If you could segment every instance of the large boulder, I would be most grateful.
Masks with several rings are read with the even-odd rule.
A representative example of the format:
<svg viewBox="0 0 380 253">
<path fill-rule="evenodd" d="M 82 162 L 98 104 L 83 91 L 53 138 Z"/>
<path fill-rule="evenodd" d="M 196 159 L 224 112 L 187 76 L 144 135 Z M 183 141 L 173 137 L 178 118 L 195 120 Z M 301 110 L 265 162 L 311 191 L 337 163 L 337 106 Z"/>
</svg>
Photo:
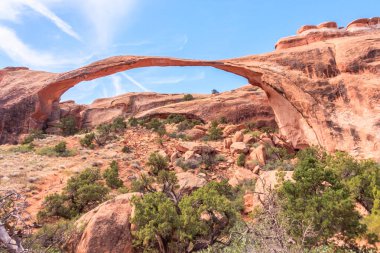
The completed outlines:
<svg viewBox="0 0 380 253">
<path fill-rule="evenodd" d="M 249 149 L 249 148 L 247 144 L 243 142 L 235 142 L 231 144 L 230 148 L 230 152 L 233 154 L 239 154 L 244 153 L 244 154 L 248 153 Z"/>
<path fill-rule="evenodd" d="M 69 241 L 67 242 L 65 247 L 67 252 L 76 253 L 96 253 L 100 252 L 105 253 L 128 253 L 133 252 L 131 230 L 131 215 L 132 211 L 131 198 L 134 196 L 139 196 L 142 194 L 136 193 L 129 193 L 127 194 L 120 195 L 100 205 L 82 216 L 75 224 L 77 232 L 73 234 Z"/>
<path fill-rule="evenodd" d="M 212 147 L 206 144 L 194 142 L 180 142 L 176 145 L 176 149 L 179 151 L 184 153 L 188 151 L 193 151 L 194 153 L 201 154 L 209 154 L 214 153 L 216 152 L 215 148 Z"/>
<path fill-rule="evenodd" d="M 198 176 L 190 172 L 181 172 L 176 174 L 178 181 L 179 188 L 181 191 L 185 191 L 190 192 L 193 190 L 203 187 L 207 182 L 205 178 Z"/>
<path fill-rule="evenodd" d="M 258 164 L 262 165 L 262 166 L 266 164 L 267 154 L 266 155 L 266 150 L 265 146 L 261 144 L 262 145 L 260 145 L 252 150 L 249 156 L 250 160 L 255 161 L 257 161 Z"/>
</svg>

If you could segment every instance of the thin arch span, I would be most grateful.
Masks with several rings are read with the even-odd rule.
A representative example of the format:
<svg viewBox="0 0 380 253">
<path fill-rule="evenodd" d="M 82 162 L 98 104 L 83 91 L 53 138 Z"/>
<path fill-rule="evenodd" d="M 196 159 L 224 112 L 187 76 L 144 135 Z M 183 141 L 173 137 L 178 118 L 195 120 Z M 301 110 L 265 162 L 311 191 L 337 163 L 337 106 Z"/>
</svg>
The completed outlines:
<svg viewBox="0 0 380 253">
<path fill-rule="evenodd" d="M 290 101 L 285 96 L 281 86 L 281 81 L 285 79 L 277 70 L 266 68 L 259 62 L 256 64 L 244 65 L 232 60 L 210 61 L 193 60 L 161 57 L 125 56 L 115 56 L 99 61 L 75 70 L 59 74 L 42 88 L 38 93 L 38 102 L 35 111 L 32 115 L 32 119 L 38 125 L 45 121 L 52 111 L 52 106 L 55 101 L 59 101 L 60 97 L 70 88 L 83 81 L 87 81 L 135 68 L 155 66 L 161 67 L 170 66 L 205 66 L 212 67 L 232 73 L 246 78 L 250 84 L 262 88 L 268 96 L 269 102 L 276 116 L 276 120 L 282 133 L 291 139 L 294 147 L 300 148 L 312 144 L 320 145 L 314 130 Z M 267 73 L 271 78 L 263 78 Z"/>
</svg>

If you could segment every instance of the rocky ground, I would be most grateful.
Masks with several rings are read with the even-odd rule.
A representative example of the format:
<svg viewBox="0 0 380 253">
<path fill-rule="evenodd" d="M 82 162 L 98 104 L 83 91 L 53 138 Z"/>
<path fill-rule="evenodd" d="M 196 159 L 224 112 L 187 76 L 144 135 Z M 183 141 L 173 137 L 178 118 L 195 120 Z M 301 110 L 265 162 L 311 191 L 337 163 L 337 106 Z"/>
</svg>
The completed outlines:
<svg viewBox="0 0 380 253">
<path fill-rule="evenodd" d="M 268 158 L 265 147 L 278 145 L 288 147 L 278 134 L 267 134 L 256 130 L 250 131 L 245 124 L 221 124 L 217 127 L 223 130 L 223 137 L 217 141 L 202 141 L 211 124 L 196 126 L 190 130 L 186 130 L 187 136 L 193 136 L 193 141 L 186 141 L 176 138 L 171 138 L 166 135 L 161 138 L 157 133 L 140 126 L 130 127 L 115 140 L 104 146 L 93 149 L 83 148 L 78 141 L 85 135 L 78 135 L 67 137 L 50 135 L 43 139 L 37 139 L 33 142 L 35 151 L 44 147 L 53 146 L 62 141 L 66 142 L 69 149 L 73 149 L 76 155 L 68 157 L 61 157 L 38 155 L 36 151 L 24 152 L 20 149 L 21 145 L 1 145 L 0 150 L 0 190 L 13 189 L 27 193 L 29 205 L 29 211 L 34 217 L 41 206 L 46 195 L 61 191 L 69 177 L 89 167 L 98 167 L 102 170 L 106 169 L 113 160 L 118 161 L 120 177 L 127 187 L 143 173 L 147 172 L 146 160 L 151 153 L 157 151 L 164 155 L 170 162 L 171 169 L 176 172 L 181 186 L 190 188 L 199 187 L 211 180 L 227 179 L 234 186 L 246 180 L 256 179 L 258 175 L 267 174 L 262 169 L 265 165 Z M 178 160 L 195 164 L 204 154 L 212 154 L 216 160 L 210 168 L 204 167 L 184 169 L 178 166 Z M 240 153 L 246 154 L 246 166 L 237 166 L 237 160 Z M 176 131 L 176 124 L 165 125 L 169 134 Z M 121 151 L 124 146 L 129 146 L 132 152 L 126 153 Z M 247 199 L 247 207 L 252 205 L 252 200 Z M 272 175 L 271 182 L 276 179 Z"/>
</svg>

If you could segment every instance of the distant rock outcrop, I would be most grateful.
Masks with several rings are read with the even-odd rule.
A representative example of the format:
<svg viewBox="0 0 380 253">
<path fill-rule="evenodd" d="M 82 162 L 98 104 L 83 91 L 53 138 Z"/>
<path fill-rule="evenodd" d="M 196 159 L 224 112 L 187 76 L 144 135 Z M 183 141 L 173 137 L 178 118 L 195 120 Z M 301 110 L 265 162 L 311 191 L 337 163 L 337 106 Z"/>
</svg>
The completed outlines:
<svg viewBox="0 0 380 253">
<path fill-rule="evenodd" d="M 159 117 L 164 118 L 171 114 L 181 114 L 189 118 L 195 118 L 204 121 L 218 120 L 223 117 L 230 123 L 250 122 L 255 122 L 258 127 L 266 126 L 275 128 L 276 124 L 274 114 L 269 104 L 265 94 L 261 89 L 247 85 L 232 91 L 224 92 L 213 95 L 207 95 L 193 94 L 194 99 L 189 101 L 184 101 L 184 94 L 163 94 L 150 92 L 138 93 L 128 93 L 115 97 L 95 100 L 92 104 L 86 105 L 78 105 L 71 101 L 58 103 L 53 106 L 53 111 L 47 121 L 48 126 L 47 131 L 53 133 L 57 130 L 55 126 L 59 123 L 60 118 L 72 115 L 77 118 L 81 128 L 91 128 L 100 124 L 111 121 L 114 118 L 120 116 L 126 117 L 147 118 Z"/>
<path fill-rule="evenodd" d="M 355 20 L 347 28 L 337 29 L 332 22 L 313 27 L 307 27 L 299 31 L 298 35 L 280 40 L 275 51 L 270 53 L 217 61 L 186 60 L 160 57 L 117 56 L 102 60 L 69 72 L 57 74 L 20 69 L 4 69 L 0 71 L 0 143 L 16 141 L 19 134 L 27 132 L 29 129 L 46 127 L 47 120 L 52 114 L 54 105 L 58 103 L 62 94 L 78 83 L 134 68 L 153 66 L 209 66 L 230 72 L 246 78 L 251 85 L 258 86 L 266 93 L 269 103 L 273 110 L 281 133 L 289 139 L 295 148 L 301 148 L 311 145 L 318 145 L 330 151 L 337 150 L 344 150 L 355 156 L 380 158 L 380 99 L 379 75 L 380 65 L 380 37 L 379 18 Z"/>
</svg>

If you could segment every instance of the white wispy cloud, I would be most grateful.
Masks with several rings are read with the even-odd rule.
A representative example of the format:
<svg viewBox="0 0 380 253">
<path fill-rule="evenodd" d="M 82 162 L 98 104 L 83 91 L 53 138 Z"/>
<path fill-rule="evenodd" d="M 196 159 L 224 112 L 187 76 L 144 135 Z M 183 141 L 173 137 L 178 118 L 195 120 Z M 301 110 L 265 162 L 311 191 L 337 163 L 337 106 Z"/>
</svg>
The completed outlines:
<svg viewBox="0 0 380 253">
<path fill-rule="evenodd" d="M 112 83 L 114 90 L 114 94 L 115 96 L 123 94 L 127 92 L 123 86 L 123 84 L 121 82 L 121 77 L 117 75 L 112 75 L 114 76 L 111 76 Z"/>
<path fill-rule="evenodd" d="M 28 66 L 37 67 L 56 67 L 74 64 L 82 64 L 92 57 L 88 56 L 81 58 L 71 58 L 57 57 L 50 53 L 38 51 L 33 49 L 22 41 L 16 34 L 13 30 L 7 27 L 0 25 L 0 50 L 4 52 L 8 57 L 19 64 L 23 64 Z"/>
<path fill-rule="evenodd" d="M 80 41 L 81 39 L 79 35 L 75 32 L 71 26 L 60 18 L 53 12 L 40 2 L 36 0 L 14 0 L 16 1 L 20 1 L 35 11 L 49 19 L 51 21 L 61 30 L 72 37 Z"/>
<path fill-rule="evenodd" d="M 27 7 L 33 10 L 48 19 L 53 23 L 63 32 L 76 39 L 80 41 L 81 39 L 79 35 L 75 32 L 71 26 L 59 17 L 45 5 L 41 1 L 35 0 L 0 0 L 0 19 L 5 20 L 13 21 L 14 22 L 18 22 L 21 15 L 25 13 L 24 9 Z"/>
<path fill-rule="evenodd" d="M 138 87 L 142 90 L 146 92 L 149 92 L 149 90 L 143 85 L 139 82 L 134 79 L 130 76 L 125 73 L 121 73 L 121 75 L 122 75 L 132 83 Z"/>
<path fill-rule="evenodd" d="M 108 47 L 112 42 L 116 32 L 122 27 L 129 25 L 128 20 L 131 16 L 137 5 L 138 1 L 136 0 L 79 0 L 72 0 L 76 6 L 80 7 L 86 18 L 91 24 L 93 28 L 95 33 L 93 36 L 97 42 L 97 46 L 104 48 Z"/>
</svg>

